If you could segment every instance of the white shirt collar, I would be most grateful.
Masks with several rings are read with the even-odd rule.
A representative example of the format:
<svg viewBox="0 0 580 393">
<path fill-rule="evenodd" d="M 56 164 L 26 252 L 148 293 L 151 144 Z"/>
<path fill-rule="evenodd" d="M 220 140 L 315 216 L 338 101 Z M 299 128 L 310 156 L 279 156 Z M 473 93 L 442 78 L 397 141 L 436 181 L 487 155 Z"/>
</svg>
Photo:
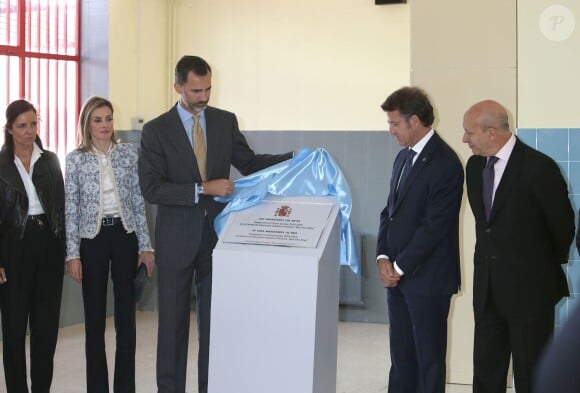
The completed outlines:
<svg viewBox="0 0 580 393">
<path fill-rule="evenodd" d="M 427 134 L 422 138 L 413 146 L 410 148 L 417 153 L 416 154 L 414 158 L 415 161 L 417 157 L 418 157 L 428 142 L 434 134 L 434 130 L 431 128 Z"/>
<path fill-rule="evenodd" d="M 39 144 L 35 143 L 33 145 L 32 160 L 30 161 L 35 162 L 39 157 L 40 159 L 41 154 L 45 153 L 44 152 L 38 145 Z"/>
<path fill-rule="evenodd" d="M 511 134 L 511 135 L 507 142 L 502 147 L 495 155 L 497 157 L 501 160 L 505 161 L 507 162 L 512 152 L 516 142 L 516 138 L 515 135 Z"/>
<path fill-rule="evenodd" d="M 44 152 L 38 145 L 35 141 L 33 144 L 33 150 L 31 155 L 30 168 L 30 172 L 31 174 L 34 166 L 34 165 Z M 14 161 L 17 162 L 24 170 L 24 167 L 20 159 L 15 153 L 14 157 Z"/>
</svg>

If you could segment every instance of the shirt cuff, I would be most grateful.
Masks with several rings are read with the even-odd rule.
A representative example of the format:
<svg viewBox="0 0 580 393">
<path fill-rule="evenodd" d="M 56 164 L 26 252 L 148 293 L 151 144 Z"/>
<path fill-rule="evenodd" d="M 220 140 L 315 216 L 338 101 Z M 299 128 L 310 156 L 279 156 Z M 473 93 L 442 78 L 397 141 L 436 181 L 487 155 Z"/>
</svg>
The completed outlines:
<svg viewBox="0 0 580 393">
<path fill-rule="evenodd" d="M 394 268 L 401 277 L 402 275 L 403 277 L 404 273 L 399 267 L 395 261 L 393 264 Z"/>
<path fill-rule="evenodd" d="M 403 277 L 404 273 L 399 267 L 395 261 L 393 264 L 394 268 L 399 275 Z M 379 259 L 388 259 L 390 258 L 386 255 L 382 254 L 378 256 L 377 255 L 376 261 L 377 263 Z"/>
<path fill-rule="evenodd" d="M 199 203 L 199 197 L 200 185 L 197 183 L 195 183 L 195 190 L 194 199 L 194 203 L 197 204 Z"/>
</svg>

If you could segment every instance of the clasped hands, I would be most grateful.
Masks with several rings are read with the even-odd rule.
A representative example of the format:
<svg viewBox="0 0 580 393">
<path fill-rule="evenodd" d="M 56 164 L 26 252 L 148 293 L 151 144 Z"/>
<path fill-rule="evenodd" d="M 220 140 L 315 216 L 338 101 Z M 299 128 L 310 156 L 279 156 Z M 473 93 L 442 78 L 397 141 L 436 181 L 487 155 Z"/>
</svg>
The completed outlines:
<svg viewBox="0 0 580 393">
<path fill-rule="evenodd" d="M 377 259 L 377 266 L 379 274 L 379 278 L 385 287 L 388 288 L 396 287 L 400 281 L 401 275 L 396 271 L 392 262 L 388 259 L 384 258 Z"/>
</svg>

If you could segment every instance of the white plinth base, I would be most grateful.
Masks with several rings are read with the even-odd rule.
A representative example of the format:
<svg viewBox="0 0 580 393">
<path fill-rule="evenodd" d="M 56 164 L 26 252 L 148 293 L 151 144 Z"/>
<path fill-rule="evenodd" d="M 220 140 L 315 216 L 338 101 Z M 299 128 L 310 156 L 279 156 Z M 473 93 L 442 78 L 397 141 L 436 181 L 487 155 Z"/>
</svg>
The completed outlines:
<svg viewBox="0 0 580 393">
<path fill-rule="evenodd" d="M 340 231 L 339 220 L 335 212 L 318 249 L 249 245 L 218 243 L 213 255 L 213 280 L 209 378 L 208 393 L 336 393 L 336 381 L 338 310 L 339 244 Z"/>
</svg>

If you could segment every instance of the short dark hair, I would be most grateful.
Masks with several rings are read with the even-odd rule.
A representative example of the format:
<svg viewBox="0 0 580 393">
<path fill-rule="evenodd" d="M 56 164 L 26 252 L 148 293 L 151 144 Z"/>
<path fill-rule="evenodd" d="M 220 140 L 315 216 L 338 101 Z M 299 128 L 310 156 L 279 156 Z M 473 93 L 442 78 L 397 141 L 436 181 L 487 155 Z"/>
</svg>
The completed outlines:
<svg viewBox="0 0 580 393">
<path fill-rule="evenodd" d="M 389 112 L 398 110 L 407 120 L 414 115 L 416 115 L 425 127 L 431 127 L 434 121 L 434 113 L 432 104 L 431 104 L 427 95 L 421 88 L 415 87 L 403 87 L 390 94 L 381 106 L 384 112 L 390 111 Z"/>
<path fill-rule="evenodd" d="M 186 55 L 181 58 L 177 63 L 175 69 L 175 83 L 182 85 L 186 83 L 189 72 L 192 72 L 196 75 L 200 76 L 204 76 L 211 72 L 211 68 L 207 62 L 200 57 L 196 56 Z"/>
<path fill-rule="evenodd" d="M 29 102 L 23 99 L 19 99 L 12 102 L 7 106 L 5 114 L 6 118 L 6 123 L 4 127 L 4 131 L 5 137 L 4 142 L 3 149 L 5 149 L 10 153 L 13 158 L 14 155 L 14 142 L 13 135 L 9 132 L 12 128 L 13 124 L 17 117 L 24 113 L 31 111 L 37 114 L 36 108 Z M 41 149 L 43 149 L 42 143 L 38 134 L 37 133 L 35 142 L 38 144 Z"/>
</svg>

